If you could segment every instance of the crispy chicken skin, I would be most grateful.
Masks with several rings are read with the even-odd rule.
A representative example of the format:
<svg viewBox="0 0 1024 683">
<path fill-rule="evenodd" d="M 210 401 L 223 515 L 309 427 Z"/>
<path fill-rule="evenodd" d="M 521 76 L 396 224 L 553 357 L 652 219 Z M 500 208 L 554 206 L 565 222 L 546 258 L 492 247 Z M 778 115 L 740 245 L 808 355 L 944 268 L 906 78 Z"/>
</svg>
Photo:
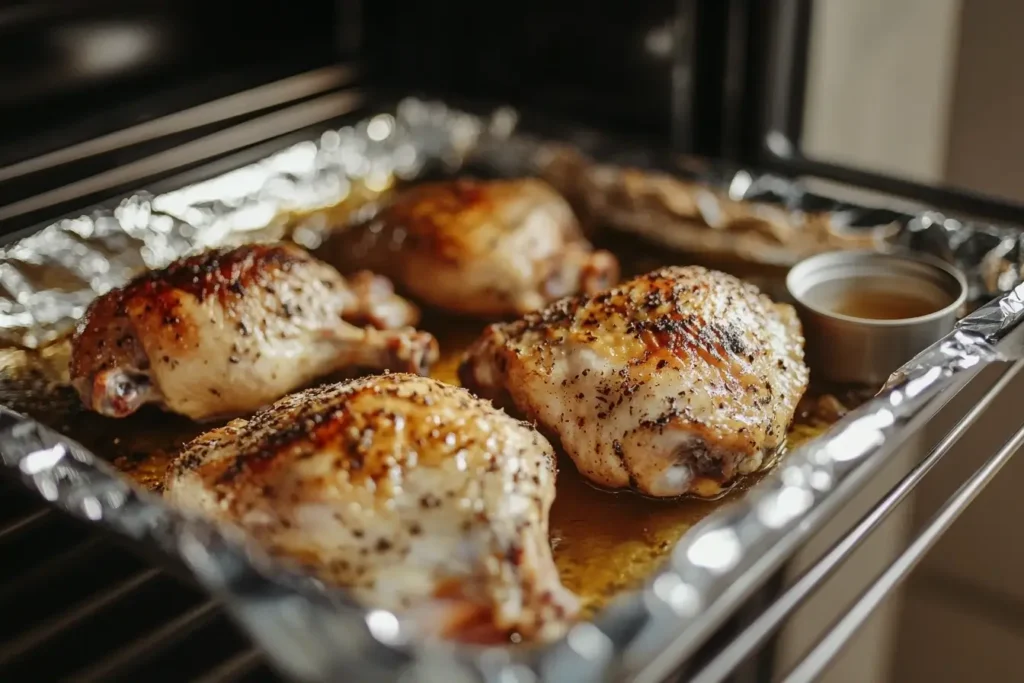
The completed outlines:
<svg viewBox="0 0 1024 683">
<path fill-rule="evenodd" d="M 782 443 L 810 376 L 804 362 L 802 329 L 792 307 L 774 303 L 753 286 L 726 274 L 694 266 L 665 268 L 636 278 L 596 296 L 569 297 L 515 322 L 491 325 L 470 349 L 459 370 L 463 385 L 479 394 L 510 405 L 556 437 L 582 473 L 599 486 L 617 489 L 628 487 L 655 497 L 720 495 L 738 475 L 756 472 Z"/>
<path fill-rule="evenodd" d="M 402 193 L 371 220 L 342 232 L 333 252 L 344 270 L 363 266 L 392 278 L 401 291 L 430 306 L 458 313 L 486 317 L 517 315 L 541 308 L 553 300 L 579 292 L 594 293 L 617 282 L 619 271 L 617 259 L 607 251 L 595 251 L 585 237 L 568 203 L 547 184 L 537 179 L 479 181 L 464 179 L 454 181 L 422 184 Z"/>
<path fill-rule="evenodd" d="M 555 495 L 555 458 L 551 445 L 529 425 L 513 419 L 461 388 L 411 374 L 387 374 L 313 388 L 288 396 L 247 420 L 237 419 L 190 442 L 167 473 L 165 497 L 181 509 L 242 530 L 276 556 L 299 562 L 327 583 L 350 588 L 366 605 L 410 614 L 435 631 L 464 640 L 491 642 L 507 638 L 513 631 L 540 640 L 560 634 L 576 609 L 576 598 L 561 586 L 548 539 L 548 512 Z"/>
<path fill-rule="evenodd" d="M 363 271 L 347 279 L 294 245 L 249 245 L 231 250 L 215 250 L 180 260 L 165 269 L 151 272 L 94 300 L 72 338 L 71 379 L 86 406 L 109 417 L 125 417 L 149 402 L 198 420 L 250 412 L 328 373 L 348 367 L 424 372 L 439 355 L 435 338 L 406 326 L 417 321 L 418 312 L 412 305 L 395 295 L 388 280 Z"/>
</svg>

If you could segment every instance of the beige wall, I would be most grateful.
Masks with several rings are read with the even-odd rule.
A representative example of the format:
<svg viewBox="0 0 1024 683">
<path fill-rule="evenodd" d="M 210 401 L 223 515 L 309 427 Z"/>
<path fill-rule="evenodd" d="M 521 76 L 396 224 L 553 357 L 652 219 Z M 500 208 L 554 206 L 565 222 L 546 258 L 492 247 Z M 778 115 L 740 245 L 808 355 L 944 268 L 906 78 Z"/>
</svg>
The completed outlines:
<svg viewBox="0 0 1024 683">
<path fill-rule="evenodd" d="M 1024 201 L 1024 45 L 1019 36 L 1024 23 L 1024 3 L 1019 0 L 816 0 L 803 150 L 810 155 L 930 182 L 947 182 Z M 881 610 L 823 678 L 830 683 L 1024 681 L 1024 546 L 1024 534 L 1020 530 L 1024 501 L 1018 486 L 1024 479 L 1024 457 L 1017 457 L 954 527 L 909 580 L 905 591 Z M 784 634 L 779 672 L 785 672 L 851 599 L 901 550 L 907 538 L 1007 436 L 1021 410 L 1014 396 L 1024 395 L 1024 378 L 1020 376 L 984 424 L 971 431 L 920 488 L 914 499 L 800 615 Z M 993 370 L 956 400 L 892 469 L 901 470 L 946 432 L 998 375 Z M 834 524 L 841 528 L 860 516 L 864 504 L 849 507 Z M 797 564 L 804 564 L 830 542 L 827 536 L 803 554 Z M 891 477 L 865 496 L 878 498 L 895 479 Z"/>
<path fill-rule="evenodd" d="M 958 55 L 955 94 L 950 109 L 950 126 L 944 176 L 951 183 L 978 191 L 1024 201 L 1024 45 L 1021 40 L 1021 30 L 1024 26 L 1024 3 L 1019 0 L 970 0 L 964 4 Z"/>
<path fill-rule="evenodd" d="M 814 6 L 803 146 L 808 155 L 927 181 L 937 181 L 942 177 L 946 155 L 946 138 L 954 71 L 960 0 L 816 0 Z"/>
<path fill-rule="evenodd" d="M 894 666 L 900 680 L 958 683 L 965 680 L 1024 681 L 1024 538 L 1019 521 L 1024 518 L 1024 498 L 1019 487 L 1024 480 L 1024 455 L 1018 454 L 926 559 L 910 585 L 900 629 L 899 654 Z M 1019 34 L 1024 22 L 1024 3 L 1017 0 L 970 0 L 963 3 L 953 94 L 951 101 L 944 176 L 948 183 L 1024 202 L 1024 47 Z M 949 457 L 950 462 L 921 490 L 917 500 L 918 518 L 929 514 L 968 475 L 1004 441 L 1021 420 L 1020 396 L 1024 395 L 1024 378 L 1018 378 L 986 417 L 986 422 L 968 436 Z"/>
<path fill-rule="evenodd" d="M 806 155 L 931 182 L 941 179 L 944 169 L 955 51 L 960 0 L 816 0 L 813 14 L 803 148 Z M 802 610 L 783 632 L 776 673 L 779 679 L 802 657 L 818 636 L 897 555 L 905 543 L 912 515 L 911 505 L 903 505 Z M 881 683 L 888 680 L 898 635 L 902 595 L 897 593 L 872 618 L 823 676 L 830 683 Z M 832 544 L 841 532 L 856 522 L 907 470 L 923 451 L 923 441 L 910 444 L 885 473 L 855 500 L 797 558 L 790 570 L 796 575 Z"/>
</svg>

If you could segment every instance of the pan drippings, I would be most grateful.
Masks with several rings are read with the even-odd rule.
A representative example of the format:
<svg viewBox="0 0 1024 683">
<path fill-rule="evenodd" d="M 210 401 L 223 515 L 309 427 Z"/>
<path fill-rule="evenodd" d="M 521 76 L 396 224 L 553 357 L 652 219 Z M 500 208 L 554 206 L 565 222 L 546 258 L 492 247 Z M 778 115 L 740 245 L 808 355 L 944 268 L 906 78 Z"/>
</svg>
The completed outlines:
<svg viewBox="0 0 1024 683">
<path fill-rule="evenodd" d="M 739 496 L 763 474 L 744 479 L 719 501 L 677 500 L 652 500 L 630 493 L 609 493 L 587 484 L 564 456 L 559 464 L 556 500 L 551 512 L 550 531 L 556 563 L 565 587 L 580 596 L 586 617 L 621 592 L 636 587 L 659 566 L 686 531 L 718 507 Z M 140 485 L 158 491 L 168 465 L 183 444 L 218 424 L 200 424 L 147 407 L 126 419 L 109 419 L 84 410 L 66 383 L 67 342 L 62 340 L 38 353 L 10 349 L 0 352 L 0 401 L 63 432 L 110 461 Z M 849 408 L 871 393 L 850 393 L 813 385 L 800 407 L 782 452 L 818 435 Z M 432 374 L 442 381 L 456 383 L 456 367 L 465 348 L 476 338 L 485 323 L 428 312 L 421 327 L 437 336 L 443 353 Z M 650 251 L 642 251 L 633 244 L 626 272 L 643 272 L 663 264 L 664 258 Z M 763 281 L 770 283 L 776 279 L 770 274 Z"/>
</svg>

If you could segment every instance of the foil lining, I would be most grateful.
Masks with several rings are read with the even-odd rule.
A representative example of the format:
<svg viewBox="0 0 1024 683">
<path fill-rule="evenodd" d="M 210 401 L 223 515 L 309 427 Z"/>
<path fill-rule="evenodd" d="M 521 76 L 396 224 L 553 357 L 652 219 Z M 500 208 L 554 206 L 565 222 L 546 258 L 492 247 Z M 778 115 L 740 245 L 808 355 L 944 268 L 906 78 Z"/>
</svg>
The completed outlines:
<svg viewBox="0 0 1024 683">
<path fill-rule="evenodd" d="M 392 109 L 341 129 L 325 131 L 318 140 L 299 143 L 258 162 L 215 178 L 162 194 L 139 192 L 114 204 L 59 221 L 0 251 L 0 343 L 35 349 L 68 332 L 94 297 L 122 284 L 142 270 L 160 267 L 194 250 L 260 240 L 287 238 L 315 249 L 329 232 L 372 209 L 398 181 L 462 169 L 482 175 L 541 175 L 567 196 L 591 228 L 628 231 L 682 251 L 738 257 L 747 261 L 788 266 L 816 252 L 845 248 L 906 248 L 933 253 L 960 267 L 968 275 L 973 300 L 987 300 L 1019 283 L 1024 262 L 1024 242 L 1016 229 L 964 222 L 932 211 L 914 215 L 853 205 L 817 195 L 788 179 L 618 144 L 593 132 L 538 126 L 522 133 L 516 112 L 504 108 L 484 116 L 458 111 L 441 103 L 409 99 Z"/>
<path fill-rule="evenodd" d="M 419 642 L 397 615 L 363 608 L 305 578 L 285 572 L 240 537 L 228 537 L 201 520 L 184 517 L 157 498 L 136 489 L 96 455 L 58 433 L 11 411 L 0 409 L 0 463 L 42 497 L 73 515 L 161 550 L 190 567 L 202 583 L 221 600 L 280 670 L 299 680 L 503 681 L 599 681 L 637 673 L 671 655 L 678 665 L 757 582 L 838 506 L 934 411 L 939 396 L 981 365 L 1024 356 L 1015 330 L 1024 317 L 1020 235 L 1014 229 L 966 223 L 934 212 L 911 214 L 856 206 L 815 195 L 788 180 L 617 145 L 594 133 L 533 127 L 521 131 L 516 113 L 505 109 L 483 117 L 440 104 L 408 99 L 391 109 L 218 178 L 160 195 L 140 193 L 79 217 L 59 221 L 0 251 L 0 333 L 6 343 L 36 348 L 68 331 L 93 297 L 122 283 L 140 269 L 160 266 L 192 250 L 249 240 L 288 238 L 314 249 L 329 233 L 368 212 L 400 180 L 456 171 L 498 175 L 542 175 L 567 195 L 592 228 L 629 231 L 670 246 L 785 265 L 816 251 L 865 245 L 926 251 L 955 263 L 969 275 L 975 301 L 992 300 L 959 322 L 955 330 L 898 371 L 879 395 L 843 418 L 828 433 L 794 451 L 742 499 L 717 511 L 683 537 L 664 568 L 642 590 L 623 597 L 591 622 L 576 624 L 561 641 L 535 649 L 469 648 Z"/>
</svg>

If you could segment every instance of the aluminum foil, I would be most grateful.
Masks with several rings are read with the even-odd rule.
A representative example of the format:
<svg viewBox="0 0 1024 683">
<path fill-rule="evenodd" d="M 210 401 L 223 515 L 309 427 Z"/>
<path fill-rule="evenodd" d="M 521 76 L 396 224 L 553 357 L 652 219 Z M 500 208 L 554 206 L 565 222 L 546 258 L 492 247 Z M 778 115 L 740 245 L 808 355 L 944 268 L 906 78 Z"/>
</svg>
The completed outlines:
<svg viewBox="0 0 1024 683">
<path fill-rule="evenodd" d="M 498 175 L 541 174 L 568 196 L 593 229 L 627 230 L 673 246 L 785 265 L 813 252 L 849 246 L 907 247 L 945 257 L 969 274 L 976 301 L 994 299 L 961 321 L 954 331 L 902 368 L 876 398 L 848 414 L 825 435 L 795 450 L 745 497 L 713 514 L 685 535 L 662 570 L 642 590 L 623 597 L 592 622 L 577 624 L 562 641 L 537 649 L 478 649 L 414 641 L 397 615 L 363 608 L 303 577 L 287 573 L 240 537 L 228 537 L 201 520 L 185 518 L 157 498 L 136 489 L 101 459 L 64 436 L 10 411 L 0 410 L 0 463 L 39 495 L 72 514 L 161 550 L 185 562 L 208 589 L 218 596 L 278 668 L 299 680 L 503 681 L 596 681 L 672 668 L 696 648 L 733 608 L 821 522 L 837 509 L 938 406 L 936 398 L 981 365 L 1024 356 L 1019 335 L 1011 335 L 1024 317 L 1024 285 L 1020 285 L 1021 234 L 1009 228 L 969 224 L 931 212 L 916 215 L 851 205 L 809 193 L 798 184 L 783 179 L 618 145 L 594 133 L 529 126 L 521 131 L 516 113 L 504 109 L 483 117 L 437 104 L 408 99 L 394 108 L 215 179 L 161 195 L 143 193 L 47 227 L 0 252 L 0 329 L 6 343 L 35 348 L 66 332 L 94 296 L 120 284 L 142 268 L 159 266 L 191 250 L 240 241 L 287 237 L 313 249 L 327 234 L 370 211 L 398 180 L 456 171 Z"/>
<path fill-rule="evenodd" d="M 1014 229 L 962 222 L 932 211 L 915 215 L 853 205 L 817 195 L 787 179 L 619 144 L 593 132 L 539 125 L 522 132 L 516 112 L 503 108 L 485 116 L 458 111 L 440 103 L 409 99 L 380 114 L 281 151 L 261 161 L 206 181 L 161 194 L 138 192 L 114 204 L 56 222 L 0 251 L 0 343 L 35 349 L 68 332 L 94 297 L 122 284 L 143 269 L 160 267 L 194 250 L 249 241 L 290 238 L 309 248 L 317 247 L 328 232 L 372 209 L 397 181 L 462 169 L 478 174 L 541 175 L 566 195 L 591 228 L 630 232 L 687 252 L 739 257 L 750 262 L 789 265 L 816 252 L 840 248 L 903 247 L 934 253 L 959 266 L 969 276 L 974 300 L 986 300 L 1020 282 L 1024 255 L 1020 232 Z"/>
</svg>

